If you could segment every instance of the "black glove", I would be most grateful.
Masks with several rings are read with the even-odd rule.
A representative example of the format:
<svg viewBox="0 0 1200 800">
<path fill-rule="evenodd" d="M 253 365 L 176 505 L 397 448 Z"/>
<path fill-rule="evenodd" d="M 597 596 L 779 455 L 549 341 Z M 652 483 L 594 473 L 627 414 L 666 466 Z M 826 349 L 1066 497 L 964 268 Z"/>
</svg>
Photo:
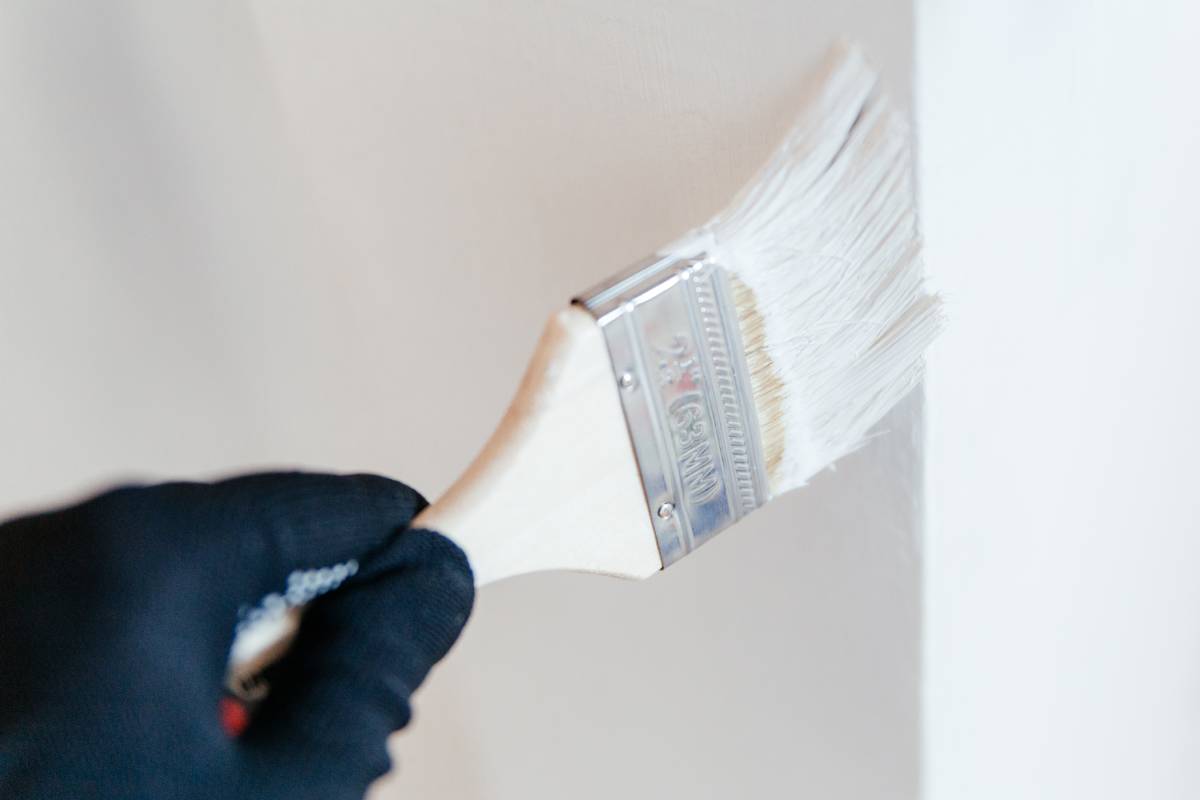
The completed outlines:
<svg viewBox="0 0 1200 800">
<path fill-rule="evenodd" d="M 463 552 L 439 534 L 405 527 L 426 503 L 413 489 L 382 477 L 263 473 L 212 484 L 177 483 L 115 490 L 73 507 L 0 525 L 0 797 L 7 798 L 309 798 L 358 798 L 389 766 L 385 738 L 410 719 L 409 697 L 458 637 L 475 597 L 472 576 Z M 222 687 L 235 624 L 267 607 L 309 598 L 331 588 L 311 602 L 291 652 L 266 674 L 271 691 L 239 734 Z"/>
</svg>

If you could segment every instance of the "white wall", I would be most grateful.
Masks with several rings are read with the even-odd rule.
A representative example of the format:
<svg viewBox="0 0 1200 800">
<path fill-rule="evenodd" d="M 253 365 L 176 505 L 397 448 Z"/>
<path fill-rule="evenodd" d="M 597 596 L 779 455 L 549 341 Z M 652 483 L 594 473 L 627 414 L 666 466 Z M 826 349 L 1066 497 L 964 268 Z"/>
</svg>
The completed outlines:
<svg viewBox="0 0 1200 800">
<path fill-rule="evenodd" d="M 912 28 L 909 7 L 880 0 L 724 3 L 713 0 L 431 4 L 258 2 L 254 19 L 240 3 L 206 3 L 203 10 L 128 0 L 95 7 L 35 2 L 0 7 L 0 362 L 2 366 L 0 507 L 6 512 L 60 499 L 126 475 L 208 475 L 268 464 L 385 472 L 436 495 L 472 455 L 501 413 L 545 315 L 579 290 L 713 213 L 757 166 L 790 121 L 806 69 L 838 32 L 860 37 L 898 93 L 907 93 Z M 808 796 L 826 798 L 913 798 L 918 792 L 918 407 L 914 401 L 889 421 L 890 435 L 651 582 L 634 584 L 584 576 L 537 576 L 484 590 L 464 640 L 419 696 L 416 727 L 399 739 L 399 795 L 479 798 Z"/>
<path fill-rule="evenodd" d="M 961 2 L 922 0 L 919 14 L 918 99 L 928 263 L 947 293 L 952 324 L 935 351 L 927 386 L 929 415 L 924 675 L 925 781 L 930 800 L 1038 798 L 1194 798 L 1200 796 L 1200 497 L 1195 485 L 1200 444 L 1200 333 L 1197 228 L 1200 182 L 1199 15 L 1193 3 Z"/>
</svg>

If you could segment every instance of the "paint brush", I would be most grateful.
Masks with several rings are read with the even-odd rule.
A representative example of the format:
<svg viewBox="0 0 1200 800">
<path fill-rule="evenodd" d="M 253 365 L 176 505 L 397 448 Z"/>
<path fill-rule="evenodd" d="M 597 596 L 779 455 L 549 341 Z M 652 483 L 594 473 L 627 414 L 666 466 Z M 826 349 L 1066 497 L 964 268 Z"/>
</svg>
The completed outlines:
<svg viewBox="0 0 1200 800">
<path fill-rule="evenodd" d="M 448 492 L 413 523 L 442 532 L 464 547 L 480 584 L 527 572 L 560 568 L 641 578 L 663 569 L 770 499 L 798 487 L 865 441 L 870 428 L 920 380 L 923 351 L 940 327 L 939 302 L 924 291 L 907 125 L 879 90 L 876 77 L 857 48 L 841 44 L 830 54 L 812 83 L 808 102 L 790 133 L 756 178 L 713 220 L 580 297 L 550 319 L 512 405 L 478 458 Z"/>
<path fill-rule="evenodd" d="M 466 551 L 479 585 L 533 571 L 564 569 L 642 578 L 665 568 L 771 499 L 799 487 L 867 440 L 870 430 L 921 378 L 923 351 L 941 327 L 940 301 L 924 289 L 907 125 L 877 86 L 877 77 L 855 46 L 838 45 L 815 75 L 798 121 L 755 179 L 716 217 L 631 268 L 583 294 L 550 319 L 509 410 L 479 455 L 452 487 L 412 523 L 448 535 Z M 271 636 L 265 627 L 259 635 L 239 637 L 233 660 L 249 663 Z"/>
</svg>

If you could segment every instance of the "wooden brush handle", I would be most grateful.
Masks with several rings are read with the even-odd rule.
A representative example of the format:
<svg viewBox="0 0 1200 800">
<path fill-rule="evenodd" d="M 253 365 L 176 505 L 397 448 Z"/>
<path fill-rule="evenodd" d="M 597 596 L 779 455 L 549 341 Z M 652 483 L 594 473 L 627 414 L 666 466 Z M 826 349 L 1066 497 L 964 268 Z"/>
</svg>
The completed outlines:
<svg viewBox="0 0 1200 800">
<path fill-rule="evenodd" d="M 467 554 L 478 586 L 510 576 L 544 570 L 572 570 L 635 578 L 647 577 L 663 567 L 601 329 L 586 311 L 573 306 L 551 316 L 510 408 L 481 452 L 445 495 L 415 518 L 411 526 L 436 530 L 458 543 Z M 260 671 L 285 653 L 296 633 L 302 609 L 297 608 L 270 623 L 240 634 L 231 656 L 228 686 L 239 695 Z"/>
<path fill-rule="evenodd" d="M 449 490 L 415 519 L 412 526 L 433 529 L 457 542 L 467 552 L 478 586 L 516 574 L 561 569 L 643 578 L 662 567 L 605 342 L 596 321 L 585 310 L 572 306 L 551 316 L 510 408 L 481 452 Z"/>
</svg>

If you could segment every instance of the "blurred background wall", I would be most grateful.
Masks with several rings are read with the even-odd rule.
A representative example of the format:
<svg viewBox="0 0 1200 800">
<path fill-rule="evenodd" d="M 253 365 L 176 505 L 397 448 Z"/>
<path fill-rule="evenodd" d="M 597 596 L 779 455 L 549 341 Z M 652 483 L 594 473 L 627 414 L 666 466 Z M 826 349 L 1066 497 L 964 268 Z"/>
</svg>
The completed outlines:
<svg viewBox="0 0 1200 800">
<path fill-rule="evenodd" d="M 913 31 L 908 3 L 818 0 L 384 3 L 219 2 L 193 5 L 115 0 L 104 5 L 44 2 L 0 4 L 0 284 L 0 513 L 68 500 L 119 479 L 217 475 L 268 466 L 380 471 L 437 495 L 472 456 L 503 411 L 545 317 L 576 292 L 714 213 L 764 159 L 793 117 L 806 69 L 841 32 L 863 41 L 894 94 L 907 104 Z M 416 725 L 395 741 L 399 770 L 379 796 L 490 798 L 731 797 L 911 798 L 918 795 L 920 406 L 915 398 L 886 422 L 887 436 L 660 576 L 641 584 L 577 575 L 537 575 L 486 588 L 463 640 L 418 696 Z"/>
</svg>

